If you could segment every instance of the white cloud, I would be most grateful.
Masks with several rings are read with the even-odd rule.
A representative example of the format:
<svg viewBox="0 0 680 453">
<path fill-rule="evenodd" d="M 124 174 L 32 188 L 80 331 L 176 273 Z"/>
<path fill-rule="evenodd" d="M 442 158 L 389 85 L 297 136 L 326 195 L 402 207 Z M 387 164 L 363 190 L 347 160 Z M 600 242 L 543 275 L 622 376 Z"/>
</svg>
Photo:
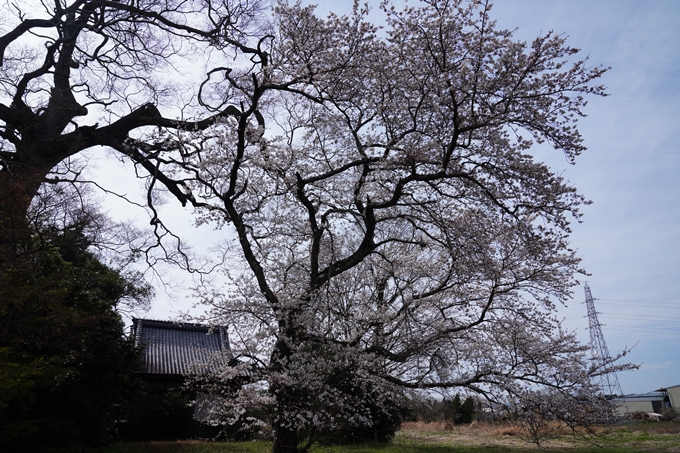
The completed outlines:
<svg viewBox="0 0 680 453">
<path fill-rule="evenodd" d="M 651 371 L 665 368 L 669 367 L 672 363 L 671 361 L 668 361 L 660 364 L 658 363 L 642 364 L 641 369 L 642 370 L 647 370 Z"/>
</svg>

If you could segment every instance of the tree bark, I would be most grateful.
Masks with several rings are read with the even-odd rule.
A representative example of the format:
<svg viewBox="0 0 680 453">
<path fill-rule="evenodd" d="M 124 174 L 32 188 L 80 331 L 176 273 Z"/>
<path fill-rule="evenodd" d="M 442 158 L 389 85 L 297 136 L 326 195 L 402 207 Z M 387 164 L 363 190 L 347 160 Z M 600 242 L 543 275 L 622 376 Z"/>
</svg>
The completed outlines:
<svg viewBox="0 0 680 453">
<path fill-rule="evenodd" d="M 53 166 L 46 165 L 44 166 L 13 166 L 9 171 L 7 168 L 0 170 L 0 266 L 2 266 L 17 255 L 30 238 L 31 232 L 27 215 L 31 202 L 37 192 L 45 177 Z"/>
<path fill-rule="evenodd" d="M 299 453 L 298 444 L 298 434 L 296 429 L 283 428 L 280 423 L 274 423 L 274 439 L 272 453 Z"/>
<path fill-rule="evenodd" d="M 296 401 L 298 397 L 297 391 L 280 376 L 277 380 L 270 383 L 274 395 L 276 399 L 273 422 L 273 453 L 301 453 L 298 447 L 299 442 L 297 426 L 291 426 L 288 419 L 290 412 L 286 410 L 297 406 Z M 281 334 L 272 352 L 270 364 L 270 370 L 275 374 L 284 374 L 285 366 L 293 354 L 290 344 L 297 344 L 298 337 L 293 320 L 299 313 L 294 310 L 285 310 L 285 313 L 279 313 L 279 323 Z"/>
</svg>

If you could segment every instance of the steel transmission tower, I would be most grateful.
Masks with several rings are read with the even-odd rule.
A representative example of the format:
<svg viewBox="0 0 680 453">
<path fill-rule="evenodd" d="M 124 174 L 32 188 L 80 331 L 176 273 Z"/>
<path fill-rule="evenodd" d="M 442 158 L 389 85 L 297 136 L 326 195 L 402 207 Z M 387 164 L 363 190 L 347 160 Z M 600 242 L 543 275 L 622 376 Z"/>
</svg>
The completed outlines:
<svg viewBox="0 0 680 453">
<path fill-rule="evenodd" d="M 588 284 L 585 283 L 584 288 L 587 308 L 589 321 L 590 343 L 592 358 L 597 365 L 603 366 L 611 359 L 598 318 L 598 313 L 595 308 L 592 295 Z M 618 378 L 615 372 L 601 374 L 599 383 L 604 395 L 610 397 L 623 394 Z"/>
</svg>

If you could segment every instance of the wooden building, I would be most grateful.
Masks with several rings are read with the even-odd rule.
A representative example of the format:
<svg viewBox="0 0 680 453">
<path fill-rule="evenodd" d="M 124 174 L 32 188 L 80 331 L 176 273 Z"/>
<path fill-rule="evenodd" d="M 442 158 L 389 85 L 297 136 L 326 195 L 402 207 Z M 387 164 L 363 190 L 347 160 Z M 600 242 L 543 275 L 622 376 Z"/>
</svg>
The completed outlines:
<svg viewBox="0 0 680 453">
<path fill-rule="evenodd" d="M 215 402 L 205 396 L 184 390 L 182 386 L 187 376 L 202 366 L 218 367 L 227 366 L 232 358 L 226 329 L 222 327 L 214 327 L 198 324 L 142 319 L 133 319 L 132 332 L 136 345 L 142 347 L 142 355 L 137 375 L 145 385 L 145 396 L 133 401 L 129 419 L 120 424 L 121 431 L 125 431 L 127 440 L 153 440 L 185 438 L 195 436 L 199 427 L 199 422 L 205 420 Z M 195 401 L 192 407 L 186 406 L 189 401 Z"/>
</svg>

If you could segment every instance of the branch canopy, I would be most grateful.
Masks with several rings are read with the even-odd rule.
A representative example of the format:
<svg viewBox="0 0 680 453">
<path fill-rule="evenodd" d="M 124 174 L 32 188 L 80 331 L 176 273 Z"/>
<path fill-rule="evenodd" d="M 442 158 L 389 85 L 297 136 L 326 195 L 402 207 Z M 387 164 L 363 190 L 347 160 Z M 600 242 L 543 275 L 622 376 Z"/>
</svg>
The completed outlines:
<svg viewBox="0 0 680 453">
<path fill-rule="evenodd" d="M 528 394 L 535 387 L 549 388 L 554 395 L 596 395 L 588 377 L 596 371 L 584 357 L 585 348 L 555 318 L 555 304 L 570 298 L 580 260 L 569 246 L 569 222 L 580 219 L 579 207 L 588 202 L 569 183 L 531 155 L 532 144 L 546 142 L 572 162 L 585 148 L 576 125 L 588 96 L 606 95 L 596 82 L 605 69 L 589 67 L 559 34 L 549 33 L 528 44 L 514 39 L 511 31 L 497 29 L 484 2 L 432 0 L 400 11 L 383 1 L 384 29 L 365 22 L 368 11 L 356 5 L 352 15 L 317 18 L 313 7 L 280 3 L 275 12 L 273 38 L 266 41 L 268 59 L 248 68 L 229 70 L 215 95 L 221 104 L 241 105 L 242 116 L 225 121 L 213 139 L 187 135 L 195 150 L 177 166 L 201 204 L 198 221 L 230 225 L 235 234 L 233 253 L 244 261 L 245 272 L 232 271 L 234 291 L 199 289 L 198 294 L 215 309 L 213 314 L 236 334 L 241 359 L 251 361 L 258 371 L 249 376 L 267 381 L 277 433 L 281 429 L 280 452 L 296 441 L 297 428 L 320 431 L 340 420 L 360 420 L 351 391 L 337 383 L 337 363 L 348 364 L 352 385 L 372 393 L 377 387 L 394 396 L 404 389 L 466 389 L 498 402 Z M 230 414 L 251 397 L 249 391 L 229 399 Z M 332 395 L 333 408 L 308 395 Z"/>
</svg>

